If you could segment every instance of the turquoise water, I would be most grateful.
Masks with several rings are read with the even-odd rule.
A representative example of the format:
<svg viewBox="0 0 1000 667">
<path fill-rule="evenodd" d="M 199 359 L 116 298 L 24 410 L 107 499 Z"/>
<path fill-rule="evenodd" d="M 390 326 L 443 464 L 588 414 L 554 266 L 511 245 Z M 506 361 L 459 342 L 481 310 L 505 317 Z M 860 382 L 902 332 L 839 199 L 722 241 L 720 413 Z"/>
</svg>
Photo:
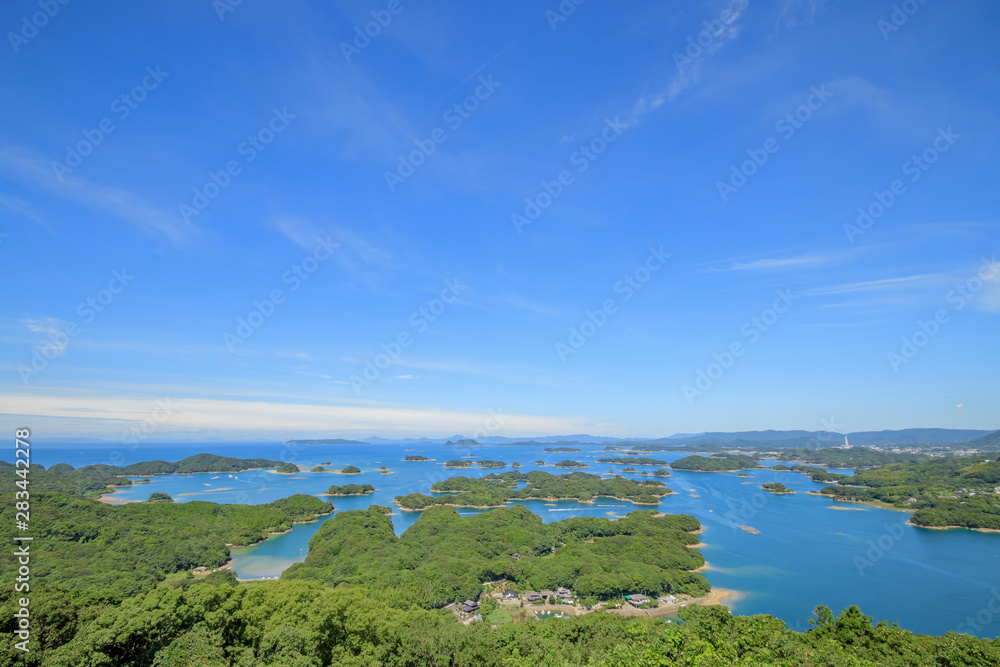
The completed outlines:
<svg viewBox="0 0 1000 667">
<path fill-rule="evenodd" d="M 797 473 L 758 470 L 745 479 L 734 473 L 700 473 L 675 471 L 665 481 L 676 494 L 664 498 L 658 509 L 666 513 L 690 513 L 703 523 L 702 552 L 711 567 L 705 574 L 713 586 L 739 591 L 741 596 L 726 602 L 737 613 L 766 613 L 780 618 L 796 629 L 805 629 L 813 607 L 823 604 L 837 611 L 855 603 L 867 614 L 917 632 L 939 634 L 955 629 L 989 637 L 1000 636 L 1000 616 L 989 612 L 988 605 L 1000 591 L 1000 535 L 961 530 L 935 531 L 906 526 L 907 513 L 842 503 L 804 493 L 824 487 Z M 143 500 L 153 491 L 167 492 L 178 502 L 201 500 L 224 503 L 264 503 L 296 493 L 319 495 L 332 484 L 371 483 L 379 490 L 370 496 L 332 498 L 337 511 L 366 508 L 373 503 L 390 506 L 394 496 L 415 492 L 429 493 L 432 482 L 457 475 L 482 476 L 491 471 L 443 469 L 443 461 L 464 456 L 522 462 L 521 472 L 540 469 L 556 474 L 562 470 L 534 465 L 537 458 L 553 463 L 568 457 L 591 463 L 590 473 L 618 472 L 623 466 L 596 463 L 595 458 L 612 455 L 595 446 L 577 454 L 543 453 L 542 448 L 494 447 L 459 449 L 420 444 L 290 448 L 277 444 L 232 444 L 202 443 L 130 453 L 124 464 L 159 458 L 175 460 L 201 452 L 292 461 L 306 468 L 330 461 L 332 469 L 356 464 L 364 473 L 352 477 L 326 473 L 287 476 L 265 471 L 249 471 L 232 476 L 208 474 L 155 476 L 152 481 L 113 494 L 124 500 Z M 293 562 L 304 560 L 310 539 L 329 516 L 252 547 L 233 549 L 232 569 L 243 579 L 277 576 Z M 522 503 L 549 523 L 572 516 L 620 516 L 637 507 L 627 502 L 598 497 L 594 503 L 526 501 Z M 113 453 L 97 449 L 53 449 L 35 446 L 35 460 L 46 465 L 64 461 L 76 466 L 106 462 Z M 778 480 L 798 493 L 779 497 L 759 489 L 761 483 Z M 396 512 L 392 519 L 399 534 L 419 519 L 419 512 Z M 436 462 L 402 462 L 407 453 L 435 458 Z M 671 461 L 682 456 L 677 453 L 650 454 L 651 458 Z M 753 536 L 735 527 L 737 523 L 758 529 L 761 534 Z M 381 475 L 375 468 L 386 464 L 395 474 Z M 458 509 L 465 516 L 489 510 Z M 836 511 L 832 506 L 849 507 L 853 511 Z"/>
</svg>

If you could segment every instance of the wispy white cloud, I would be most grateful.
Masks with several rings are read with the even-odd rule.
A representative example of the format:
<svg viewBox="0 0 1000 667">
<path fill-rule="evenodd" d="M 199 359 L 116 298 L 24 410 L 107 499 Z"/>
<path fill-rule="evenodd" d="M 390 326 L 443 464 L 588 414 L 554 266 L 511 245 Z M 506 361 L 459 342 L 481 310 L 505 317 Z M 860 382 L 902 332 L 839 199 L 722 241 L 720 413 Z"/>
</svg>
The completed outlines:
<svg viewBox="0 0 1000 667">
<path fill-rule="evenodd" d="M 940 283 L 941 274 L 918 274 L 920 275 L 907 276 L 869 281 L 850 283 L 812 289 L 803 291 L 804 296 L 821 296 L 841 294 L 862 293 L 903 288 Z"/>
<path fill-rule="evenodd" d="M 149 204 L 131 192 L 98 184 L 71 174 L 64 175 L 61 183 L 55 176 L 48 161 L 30 149 L 3 144 L 0 148 L 0 168 L 16 178 L 43 189 L 50 194 L 70 200 L 92 209 L 105 212 L 150 234 L 159 234 L 168 238 L 175 246 L 183 246 L 201 230 L 181 219 L 178 215 L 170 213 Z"/>
<path fill-rule="evenodd" d="M 233 400 L 177 397 L 179 405 L 169 421 L 169 430 L 211 430 L 223 432 L 283 433 L 287 437 L 306 432 L 344 433 L 353 432 L 391 432 L 399 434 L 471 433 L 482 426 L 483 412 L 466 412 L 421 406 L 371 405 L 289 402 L 252 400 L 242 401 Z M 17 394 L 0 394 L 3 416 L 20 418 L 31 417 L 37 429 L 53 434 L 118 435 L 124 425 L 145 419 L 149 414 L 149 398 L 141 398 L 62 394 L 27 395 Z M 587 418 L 544 416 L 504 413 L 504 431 L 549 434 L 585 432 L 594 429 L 594 423 Z"/>
<path fill-rule="evenodd" d="M 56 356 L 64 356 L 69 339 L 64 332 L 67 323 L 61 319 L 49 317 L 38 319 L 25 319 L 21 321 L 30 333 L 41 334 L 37 347 L 44 346 Z"/>
<path fill-rule="evenodd" d="M 826 0 L 786 0 L 777 18 L 775 25 L 775 32 L 783 28 L 794 28 L 812 24 L 820 13 L 825 9 Z"/>
<path fill-rule="evenodd" d="M 0 195 L 0 205 L 2 205 L 11 211 L 47 228 L 48 226 L 41 217 L 29 203 L 17 198 L 5 195 Z"/>
</svg>

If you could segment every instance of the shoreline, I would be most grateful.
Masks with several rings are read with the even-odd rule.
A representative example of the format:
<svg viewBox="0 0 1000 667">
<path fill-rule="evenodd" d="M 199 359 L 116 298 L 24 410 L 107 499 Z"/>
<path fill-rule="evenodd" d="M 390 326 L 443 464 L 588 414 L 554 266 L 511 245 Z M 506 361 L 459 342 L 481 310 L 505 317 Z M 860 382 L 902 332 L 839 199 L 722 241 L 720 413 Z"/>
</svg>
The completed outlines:
<svg viewBox="0 0 1000 667">
<path fill-rule="evenodd" d="M 984 533 L 1000 533 L 1000 529 L 982 528 L 971 528 L 963 526 L 926 526 L 913 523 L 910 519 L 904 523 L 912 527 L 933 530 L 967 530 Z"/>
<path fill-rule="evenodd" d="M 320 517 L 328 516 L 334 513 L 335 509 L 328 512 L 317 514 L 313 519 L 305 521 L 292 521 L 292 528 L 282 531 L 269 531 L 267 535 L 258 541 L 248 544 L 244 544 L 238 545 L 234 544 L 224 543 L 227 549 L 238 548 L 245 548 L 259 545 L 274 537 L 290 533 L 296 525 L 304 525 L 318 522 Z"/>
<path fill-rule="evenodd" d="M 544 498 L 535 497 L 531 498 L 517 498 L 500 505 L 481 506 L 447 503 L 434 504 L 421 508 L 405 508 L 399 505 L 395 499 L 391 502 L 403 511 L 423 511 L 435 506 L 441 506 L 459 508 L 486 509 L 504 508 L 516 504 L 520 501 L 534 500 L 535 501 L 544 501 L 548 503 L 563 501 L 571 501 L 578 502 L 582 504 L 594 504 L 597 499 L 585 500 L 580 500 L 573 498 Z M 629 502 L 637 506 L 649 507 L 658 506 L 660 503 L 659 499 L 656 503 L 642 503 L 626 498 L 621 498 L 610 496 L 599 496 L 599 498 L 606 498 L 622 502 Z M 463 491 L 449 491 L 439 492 L 435 491 L 432 493 L 463 493 Z M 674 495 L 674 491 L 670 493 L 660 497 L 661 499 L 670 495 Z"/>
</svg>

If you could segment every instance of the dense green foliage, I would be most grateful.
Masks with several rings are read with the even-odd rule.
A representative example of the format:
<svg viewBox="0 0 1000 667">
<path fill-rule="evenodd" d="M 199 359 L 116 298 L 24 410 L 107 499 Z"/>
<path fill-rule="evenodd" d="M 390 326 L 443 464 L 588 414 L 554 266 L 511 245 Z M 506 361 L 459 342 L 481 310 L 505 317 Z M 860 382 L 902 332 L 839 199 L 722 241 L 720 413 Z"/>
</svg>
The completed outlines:
<svg viewBox="0 0 1000 667">
<path fill-rule="evenodd" d="M 817 464 L 833 468 L 861 468 L 886 465 L 891 463 L 927 461 L 930 457 L 926 454 L 910 453 L 898 453 L 882 452 L 863 447 L 856 447 L 845 449 L 828 447 L 826 448 L 805 448 L 781 450 L 781 460 L 789 461 L 800 460 L 806 463 Z"/>
<path fill-rule="evenodd" d="M 118 599 L 148 590 L 167 575 L 199 566 L 220 567 L 230 556 L 226 544 L 245 545 L 262 540 L 270 533 L 290 529 L 293 522 L 311 520 L 318 514 L 331 512 L 333 505 L 311 496 L 297 495 L 263 505 L 223 505 L 197 501 L 186 503 L 135 503 L 113 506 L 63 493 L 39 493 L 31 490 L 31 519 L 36 545 L 44 545 L 43 556 L 31 561 L 32 586 L 50 590 L 57 585 L 67 589 L 94 589 L 101 597 Z M 0 525 L 13 526 L 15 518 L 13 493 L 0 495 Z M 5 558 L 0 561 L 0 581 L 13 582 L 17 568 L 16 559 Z"/>
<path fill-rule="evenodd" d="M 670 464 L 671 468 L 677 470 L 712 472 L 724 472 L 758 468 L 762 467 L 755 460 L 748 456 L 740 455 L 718 455 L 710 457 L 704 457 L 697 455 L 692 455 L 677 460 Z"/>
<path fill-rule="evenodd" d="M 656 465 L 665 465 L 667 461 L 643 457 L 619 457 L 615 458 L 600 458 L 596 460 L 600 463 L 607 463 L 629 465 L 647 465 L 651 466 Z"/>
<path fill-rule="evenodd" d="M 170 503 L 174 502 L 173 498 L 168 494 L 161 492 L 155 492 L 150 494 L 149 498 L 144 502 L 153 503 L 159 503 L 163 502 Z"/>
<path fill-rule="evenodd" d="M 852 477 L 844 477 L 838 481 L 842 486 L 828 486 L 821 491 L 838 499 L 878 503 L 915 510 L 910 520 L 915 524 L 932 527 L 953 526 L 971 528 L 1000 529 L 1000 457 L 993 453 L 986 455 L 953 456 L 936 458 L 916 463 L 895 463 L 868 470 L 859 471 Z"/>
<path fill-rule="evenodd" d="M 499 507 L 516 500 L 541 499 L 545 500 L 574 499 L 587 502 L 599 496 L 630 500 L 640 504 L 656 504 L 660 498 L 671 493 L 660 481 L 633 481 L 617 476 L 611 479 L 604 479 L 597 475 L 578 472 L 561 475 L 553 475 L 539 471 L 524 473 L 516 472 L 493 473 L 480 478 L 456 477 L 434 483 L 431 488 L 433 492 L 455 494 L 435 497 L 417 493 L 396 497 L 395 501 L 402 509 L 417 510 L 438 505 L 477 507 Z M 520 482 L 526 482 L 524 488 L 513 490 Z"/>
<path fill-rule="evenodd" d="M 850 607 L 835 618 L 827 607 L 817 608 L 814 629 L 800 634 L 787 629 L 783 622 L 764 615 L 735 617 L 722 607 L 691 607 L 681 610 L 682 624 L 666 624 L 655 619 L 628 620 L 602 612 L 557 622 L 507 623 L 494 628 L 484 622 L 465 628 L 444 612 L 414 609 L 385 613 L 385 607 L 360 588 L 329 588 L 302 581 L 272 581 L 251 588 L 205 583 L 179 588 L 164 586 L 114 607 L 85 607 L 66 596 L 49 598 L 32 610 L 44 632 L 33 634 L 30 654 L 22 654 L 5 641 L 0 648 L 0 664 L 34 667 L 466 667 L 743 667 L 772 665 L 790 667 L 982 667 L 1000 664 L 1000 642 L 950 633 L 942 638 L 916 635 L 863 615 L 856 607 Z M 2 615 L 5 633 L 12 628 L 9 606 Z"/>
<path fill-rule="evenodd" d="M 455 459 L 457 460 L 450 460 L 445 463 L 445 468 L 471 468 L 473 464 L 471 460 Z"/>
<path fill-rule="evenodd" d="M 489 460 L 479 460 L 478 465 L 482 468 L 503 468 L 507 466 L 506 462 L 501 461 Z"/>
<path fill-rule="evenodd" d="M 555 464 L 555 467 L 560 468 L 588 468 L 589 466 L 579 461 L 565 459 Z"/>
<path fill-rule="evenodd" d="M 300 472 L 300 471 L 297 465 L 290 463 L 281 463 L 277 468 L 276 472 L 283 474 L 294 474 Z"/>
<path fill-rule="evenodd" d="M 326 468 L 322 466 L 318 466 L 313 468 L 310 472 L 315 473 L 319 473 L 326 472 Z"/>
<path fill-rule="evenodd" d="M 710 588 L 702 576 L 689 572 L 705 562 L 699 553 L 685 546 L 698 542 L 688 531 L 698 530 L 699 523 L 690 516 L 658 516 L 652 511 L 634 511 L 618 521 L 595 518 L 574 518 L 548 524 L 521 505 L 462 518 L 454 508 L 436 507 L 429 509 L 400 537 L 395 536 L 391 520 L 379 511 L 347 511 L 324 523 L 311 542 L 305 563 L 294 564 L 282 578 L 307 578 L 331 585 L 346 583 L 364 586 L 388 605 L 404 608 L 414 605 L 429 608 L 440 607 L 452 601 L 477 597 L 483 581 L 510 580 L 523 589 L 569 587 L 578 595 L 613 596 L 629 591 L 704 593 Z M 510 557 L 516 552 L 522 556 L 517 562 Z"/>
<path fill-rule="evenodd" d="M 349 465 L 344 468 L 340 471 L 343 474 L 358 474 L 362 472 L 360 469 L 353 465 Z"/>
<path fill-rule="evenodd" d="M 801 465 L 793 465 L 790 470 L 808 475 L 812 481 L 819 482 L 835 482 L 839 483 L 851 479 L 851 476 L 831 472 L 823 468 L 813 466 Z"/>
<path fill-rule="evenodd" d="M 371 484 L 348 484 L 343 486 L 334 485 L 329 488 L 324 495 L 329 496 L 345 496 L 362 495 L 372 493 L 376 491 L 375 487 Z"/>
<path fill-rule="evenodd" d="M 672 474 L 667 470 L 662 468 L 652 472 L 653 476 L 660 477 L 668 477 Z"/>
<path fill-rule="evenodd" d="M 404 458 L 404 461 L 410 462 L 425 461 L 430 460 L 426 457 L 417 455 L 409 455 Z"/>
<path fill-rule="evenodd" d="M 791 494 L 795 493 L 795 491 L 786 487 L 783 483 L 764 483 L 761 488 L 776 494 Z"/>
<path fill-rule="evenodd" d="M 263 469 L 279 467 L 284 464 L 280 461 L 275 461 L 264 459 L 241 459 L 202 453 L 186 458 L 174 463 L 163 461 L 142 462 L 127 466 L 122 469 L 127 476 L 135 476 L 173 473 L 178 474 L 201 473 L 227 473 L 240 472 L 252 469 Z"/>
</svg>

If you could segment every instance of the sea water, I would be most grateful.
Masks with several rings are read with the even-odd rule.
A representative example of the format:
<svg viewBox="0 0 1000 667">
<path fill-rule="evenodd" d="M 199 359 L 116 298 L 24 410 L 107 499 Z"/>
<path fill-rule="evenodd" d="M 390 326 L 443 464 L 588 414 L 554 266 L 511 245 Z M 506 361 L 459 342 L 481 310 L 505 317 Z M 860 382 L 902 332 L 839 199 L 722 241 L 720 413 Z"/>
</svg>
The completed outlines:
<svg viewBox="0 0 1000 667">
<path fill-rule="evenodd" d="M 834 501 L 806 493 L 826 486 L 798 473 L 765 469 L 739 474 L 673 471 L 664 481 L 675 493 L 658 504 L 661 512 L 691 514 L 703 524 L 701 551 L 710 565 L 704 575 L 714 586 L 739 592 L 725 602 L 738 614 L 772 614 L 800 631 L 809 628 L 807 621 L 816 605 L 826 605 L 836 612 L 854 603 L 875 620 L 886 619 L 914 632 L 940 634 L 955 629 L 988 638 L 1000 635 L 1000 614 L 991 613 L 1000 600 L 1000 535 L 963 530 L 936 531 L 904 525 L 909 513 Z M 295 462 L 307 471 L 285 476 L 267 471 L 150 476 L 151 482 L 120 489 L 111 496 L 117 500 L 144 500 L 153 492 L 167 492 L 176 502 L 265 503 L 294 494 L 320 495 L 331 485 L 371 483 L 378 491 L 365 496 L 331 498 L 337 512 L 253 546 L 233 549 L 232 568 L 241 579 L 278 577 L 290 564 L 306 559 L 309 541 L 323 523 L 340 512 L 379 504 L 393 508 L 392 520 L 399 535 L 416 522 L 421 512 L 402 512 L 391 502 L 398 494 L 429 493 L 432 483 L 457 475 L 476 477 L 510 470 L 513 460 L 522 463 L 521 472 L 540 470 L 555 474 L 566 472 L 550 465 L 567 458 L 590 464 L 585 472 L 603 474 L 611 470 L 630 479 L 661 479 L 639 474 L 660 466 L 637 467 L 638 473 L 620 473 L 622 465 L 596 463 L 597 458 L 622 456 L 592 445 L 577 453 L 546 453 L 543 446 L 519 447 L 490 446 L 463 448 L 417 443 L 382 445 L 296 446 L 259 442 L 251 443 L 149 443 L 134 451 L 103 446 L 33 446 L 34 461 L 48 466 L 62 461 L 78 467 L 98 463 L 121 465 L 156 459 L 175 461 L 197 453 Z M 521 503 L 548 522 L 579 516 L 615 518 L 635 509 L 653 508 L 608 498 L 596 498 L 594 503 L 527 501 Z M 443 468 L 444 460 L 471 457 L 506 461 L 508 468 L 497 470 Z M 353 465 L 363 469 L 360 475 L 306 472 L 321 463 L 334 470 Z M 796 491 L 795 495 L 775 495 L 760 489 L 762 483 L 777 481 Z M 685 454 L 670 452 L 643 455 L 670 462 Z M 403 462 L 406 455 L 423 455 L 435 461 Z M 486 510 L 458 508 L 466 517 Z M 749 534 L 736 525 L 750 526 L 761 533 Z M 393 474 L 383 475 L 378 467 L 387 466 Z"/>
</svg>

